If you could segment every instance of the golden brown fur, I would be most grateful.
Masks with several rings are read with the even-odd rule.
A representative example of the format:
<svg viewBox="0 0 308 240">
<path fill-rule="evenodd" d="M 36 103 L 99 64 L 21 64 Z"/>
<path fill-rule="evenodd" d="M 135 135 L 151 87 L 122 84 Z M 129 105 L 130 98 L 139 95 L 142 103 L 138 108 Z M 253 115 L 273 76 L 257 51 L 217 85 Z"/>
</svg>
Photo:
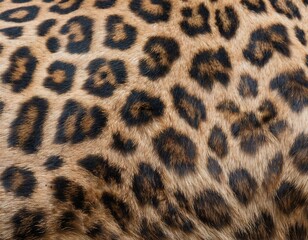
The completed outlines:
<svg viewBox="0 0 308 240">
<path fill-rule="evenodd" d="M 138 1 L 121 0 L 113 1 L 75 0 L 46 2 L 37 0 L 21 3 L 5 0 L 0 3 L 0 239 L 199 239 L 308 239 L 308 233 L 308 105 L 308 53 L 306 39 L 308 32 L 308 2 L 304 0 L 233 0 L 201 1 L 185 0 L 141 1 L 141 7 L 151 13 L 153 17 L 145 17 L 138 13 Z M 21 19 L 28 14 L 25 10 L 12 12 L 9 20 L 5 11 L 25 6 L 37 6 L 39 11 L 30 19 L 20 22 L 11 18 Z M 100 87 L 109 82 L 105 95 L 94 94 L 91 87 L 84 85 L 92 79 L 93 86 Z M 23 27 L 21 36 L 7 33 L 10 27 Z M 70 74 L 71 82 L 52 88 L 47 78 L 57 84 L 62 84 Z M 40 26 L 44 20 L 55 19 L 49 28 Z M 70 24 L 68 20 L 80 15 L 87 18 Z M 58 13 L 62 9 L 68 9 L 76 3 L 77 8 L 66 13 Z M 69 47 L 70 41 L 80 42 L 84 41 L 84 45 Z M 112 21 L 123 23 L 112 30 Z M 196 33 L 187 25 L 199 28 Z M 62 61 L 60 65 L 50 66 L 57 61 Z M 67 71 L 59 70 L 58 66 L 64 66 Z M 166 12 L 167 16 L 155 19 Z"/>
</svg>

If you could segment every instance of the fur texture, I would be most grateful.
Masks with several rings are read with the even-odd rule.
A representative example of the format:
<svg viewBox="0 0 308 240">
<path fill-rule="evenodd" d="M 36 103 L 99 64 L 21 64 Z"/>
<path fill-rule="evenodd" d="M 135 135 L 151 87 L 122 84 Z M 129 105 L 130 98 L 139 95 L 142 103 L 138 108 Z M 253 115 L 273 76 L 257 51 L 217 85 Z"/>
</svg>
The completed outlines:
<svg viewBox="0 0 308 240">
<path fill-rule="evenodd" d="M 308 0 L 302 0 L 67 0 L 1 0 L 0 6 L 0 239 L 121 239 L 176 239 L 212 239 L 231 240 L 284 239 L 301 240 L 308 239 L 308 58 L 307 44 Z"/>
</svg>

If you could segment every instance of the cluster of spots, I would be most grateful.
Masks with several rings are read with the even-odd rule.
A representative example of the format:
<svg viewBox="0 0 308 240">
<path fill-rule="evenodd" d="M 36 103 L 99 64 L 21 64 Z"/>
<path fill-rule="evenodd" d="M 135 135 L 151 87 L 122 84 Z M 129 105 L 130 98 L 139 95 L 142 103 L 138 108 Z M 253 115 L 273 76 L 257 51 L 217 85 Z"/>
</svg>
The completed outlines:
<svg viewBox="0 0 308 240">
<path fill-rule="evenodd" d="M 234 234 L 236 239 L 243 240 L 249 239 L 252 240 L 262 239 L 267 240 L 273 239 L 275 232 L 275 225 L 272 216 L 266 211 L 261 211 L 261 213 L 252 220 L 250 224 L 246 228 L 239 230 Z"/>
<path fill-rule="evenodd" d="M 111 15 L 107 18 L 106 23 L 106 38 L 104 42 L 105 45 L 113 49 L 126 50 L 132 46 L 135 42 L 137 33 L 136 34 L 136 29 L 135 27 L 124 22 L 122 17 L 118 15 Z"/>
<path fill-rule="evenodd" d="M 287 124 L 285 120 L 280 120 L 277 112 L 277 108 L 271 100 L 266 99 L 261 102 L 256 112 L 252 111 L 244 112 L 241 111 L 237 104 L 230 100 L 223 101 L 219 103 L 216 107 L 218 111 L 225 114 L 225 118 L 229 121 L 232 121 L 231 125 L 231 129 L 232 136 L 236 139 L 240 139 L 240 146 L 241 150 L 250 155 L 255 155 L 260 147 L 267 143 L 271 135 L 273 135 L 277 138 L 286 130 Z M 245 81 L 241 80 L 238 88 L 240 95 L 253 95 L 257 92 L 256 82 L 252 79 L 248 79 L 248 84 L 247 83 L 247 77 Z M 248 86 L 243 86 L 243 84 L 247 84 Z M 249 90 L 246 88 L 253 88 Z M 248 92 L 252 90 L 251 94 Z"/>
<path fill-rule="evenodd" d="M 240 82 L 238 87 L 238 91 L 241 97 L 242 96 L 243 98 L 247 98 L 251 97 L 256 98 L 258 94 L 258 84 L 257 80 L 253 78 L 248 74 L 243 74 L 245 75 L 241 75 Z"/>
<path fill-rule="evenodd" d="M 287 102 L 293 112 L 301 112 L 308 104 L 308 99 L 307 95 L 308 87 L 308 80 L 305 73 L 303 69 L 298 69 L 298 70 L 280 73 L 278 76 L 271 80 L 270 85 L 271 90 L 276 90 L 283 99 Z"/>
<path fill-rule="evenodd" d="M 281 212 L 287 215 L 289 215 L 298 209 L 302 208 L 306 203 L 307 199 L 304 193 L 298 185 L 297 187 L 294 183 L 287 181 L 282 181 L 277 191 L 274 199 L 277 207 Z"/>
<path fill-rule="evenodd" d="M 161 22 L 166 22 L 169 20 L 171 9 L 171 1 L 169 0 L 161 0 L 151 1 L 151 3 L 148 2 L 144 0 L 131 0 L 130 4 L 129 5 L 130 9 L 138 16 L 140 17 L 145 21 L 150 24 Z"/>
<path fill-rule="evenodd" d="M 210 189 L 206 189 L 196 196 L 194 200 L 193 205 L 195 211 L 199 219 L 205 224 L 213 228 L 219 230 L 231 224 L 232 220 L 232 211 L 230 207 L 224 198 L 221 194 L 215 191 Z"/>
<path fill-rule="evenodd" d="M 122 119 L 125 121 L 128 126 L 140 126 L 150 122 L 157 118 L 162 116 L 164 112 L 165 106 L 163 102 L 157 97 L 148 95 L 146 92 L 142 91 L 133 90 L 127 98 L 125 105 L 122 107 L 121 112 Z"/>
<path fill-rule="evenodd" d="M 200 34 L 211 33 L 211 28 L 208 22 L 209 18 L 209 11 L 205 5 L 201 3 L 198 7 L 194 9 L 190 7 L 182 8 L 181 13 L 183 17 L 183 19 L 180 24 L 182 31 L 189 36 L 193 37 Z"/>
<path fill-rule="evenodd" d="M 115 167 L 109 164 L 108 160 L 107 160 L 100 156 L 94 155 L 90 155 L 78 161 L 78 165 L 94 176 L 105 181 L 106 183 L 110 184 L 113 182 L 119 184 L 121 183 L 121 170 L 117 167 Z"/>
<path fill-rule="evenodd" d="M 138 174 L 135 175 L 133 179 L 133 191 L 138 201 L 141 205 L 149 204 L 155 206 L 153 207 L 158 207 L 159 202 L 159 198 L 162 198 L 164 187 L 161 177 L 158 171 L 153 169 L 151 166 L 145 163 L 140 163 L 139 168 Z"/>
<path fill-rule="evenodd" d="M 168 233 L 181 231 L 187 236 L 201 225 L 218 232 L 225 228 L 232 227 L 237 214 L 233 204 L 226 197 L 232 198 L 242 207 L 247 208 L 257 202 L 260 191 L 264 191 L 274 205 L 274 211 L 264 208 L 259 209 L 246 224 L 238 229 L 231 229 L 234 239 L 273 239 L 277 237 L 275 211 L 287 218 L 303 210 L 308 220 L 307 200 L 304 188 L 301 184 L 283 177 L 284 165 L 287 157 L 299 176 L 308 175 L 308 135 L 304 132 L 297 135 L 286 157 L 279 149 L 269 159 L 262 177 L 244 167 L 232 169 L 224 169 L 231 148 L 230 139 L 239 140 L 239 148 L 250 157 L 256 156 L 260 148 L 268 142 L 270 137 L 277 137 L 287 128 L 287 123 L 279 118 L 278 104 L 265 97 L 254 111 L 243 112 L 238 104 L 230 100 L 220 101 L 216 108 L 230 123 L 230 136 L 224 126 L 216 122 L 208 126 L 209 133 L 204 139 L 209 156 L 199 156 L 201 149 L 199 142 L 175 126 L 165 126 L 153 135 L 151 149 L 162 165 L 154 167 L 149 159 L 139 162 L 132 171 L 128 189 L 132 192 L 139 209 L 153 208 L 162 222 L 135 214 L 128 198 L 112 190 L 99 192 L 96 199 L 91 198 L 81 180 L 59 174 L 66 162 L 64 157 L 57 155 L 49 155 L 41 165 L 45 171 L 57 175 L 50 182 L 54 205 L 65 211 L 55 214 L 57 230 L 86 234 L 89 238 L 106 239 L 117 239 L 116 234 L 110 235 L 101 219 L 91 219 L 89 223 L 83 222 L 82 216 L 89 218 L 96 214 L 97 206 L 102 207 L 107 219 L 112 219 L 125 234 L 130 234 L 133 220 L 139 221 L 135 227 L 143 239 L 169 239 Z M 100 42 L 101 46 L 122 53 L 140 45 L 143 56 L 138 56 L 137 63 L 139 74 L 148 80 L 159 83 L 175 68 L 176 62 L 186 50 L 176 38 L 162 35 L 152 35 L 139 45 L 138 25 L 132 25 L 127 15 L 109 14 L 108 9 L 104 26 L 104 39 Z M 64 105 L 58 120 L 54 144 L 75 144 L 98 137 L 110 122 L 107 112 L 98 105 L 88 105 L 69 98 Z M 240 26 L 240 12 L 235 5 L 225 5 L 211 13 L 204 2 L 193 6 L 180 7 L 178 26 L 189 40 L 201 35 L 212 36 L 216 30 L 226 43 L 236 36 Z M 62 37 L 66 36 L 65 52 L 74 56 L 90 52 L 94 36 L 95 18 L 78 14 L 61 23 L 57 36 L 52 35 L 58 22 L 56 18 L 46 19 L 36 27 L 37 35 L 46 41 L 46 46 L 51 54 L 60 51 Z M 49 108 L 47 99 L 35 96 L 22 103 L 10 127 L 8 146 L 20 148 L 27 154 L 37 153 L 43 141 L 43 127 L 46 121 Z M 236 64 L 225 45 L 214 48 L 202 48 L 194 54 L 188 66 L 188 74 L 207 94 L 211 93 L 217 82 L 225 89 L 231 84 L 232 69 Z M 101 101 L 112 96 L 117 89 L 128 83 L 128 63 L 120 59 L 99 56 L 90 61 L 86 69 L 88 75 L 81 88 Z M 248 43 L 241 53 L 247 61 L 260 68 L 265 66 L 276 51 L 282 58 L 291 57 L 290 40 L 287 27 L 278 22 L 271 25 L 259 27 L 251 32 Z M 127 95 L 124 103 L 119 107 L 118 114 L 128 129 L 136 131 L 162 119 L 168 108 L 161 95 L 134 87 Z M 269 89 L 286 102 L 293 113 L 301 114 L 308 103 L 307 92 L 308 81 L 303 68 L 280 73 L 270 81 Z M 2 83 L 10 87 L 13 93 L 21 93 L 32 84 L 36 69 L 39 65 L 35 49 L 25 46 L 17 49 L 11 54 L 8 67 L 2 75 Z M 201 98 L 183 85 L 176 83 L 169 90 L 174 110 L 183 122 L 195 133 L 201 129 L 201 125 L 210 121 L 207 109 Z M 100 155 L 88 155 L 75 161 L 81 176 L 101 185 L 107 185 L 116 189 L 126 182 L 126 168 Z M 11 165 L 1 172 L 0 181 L 5 193 L 21 199 L 34 197 L 39 190 L 35 171 L 23 166 Z M 49 231 L 47 212 L 29 207 L 14 212 L 11 220 L 14 239 L 32 239 L 43 238 Z M 69 92 L 74 85 L 78 66 L 67 60 L 53 60 L 46 69 L 46 77 L 42 79 L 44 87 L 59 95 Z M 174 6 L 171 0 L 129 0 L 128 6 L 135 16 L 150 24 L 164 24 L 176 16 L 170 13 Z M 228 191 L 219 191 L 217 187 L 204 186 L 192 196 L 183 189 L 177 189 L 171 197 L 167 175 L 174 173 L 177 178 L 187 178 L 197 173 L 199 161 L 206 161 L 205 170 L 222 189 L 224 183 Z M 267 6 L 263 0 L 240 0 L 246 11 L 265 14 L 272 7 L 278 13 L 290 19 L 301 20 L 302 16 L 296 3 L 291 0 L 269 0 Z M 110 148 L 125 157 L 136 152 L 142 145 L 119 128 L 111 134 Z M 38 7 L 30 5 L 0 12 L 0 20 L 14 24 L 32 21 L 43 11 Z M 261 87 L 259 80 L 244 72 L 239 78 L 236 90 L 242 100 L 257 99 Z M 50 12 L 62 15 L 71 13 L 81 8 L 86 0 L 57 1 L 44 0 Z M 300 218 L 286 227 L 285 239 L 308 239 L 307 227 Z M 24 25 L 0 28 L 0 33 L 11 40 L 21 37 L 25 31 Z M 98 9 L 107 9 L 116 5 L 118 0 L 94 0 L 92 6 Z M 293 29 L 300 45 L 307 46 L 305 31 L 296 25 Z M 12 0 L 13 3 L 26 3 L 32 0 Z M 219 0 L 211 0 L 210 4 L 218 6 Z M 5 104 L 0 101 L 0 114 Z M 210 26 L 212 16 L 215 27 Z M 304 5 L 308 5 L 308 0 L 303 0 Z M 0 43 L 0 54 L 3 47 Z"/>
<path fill-rule="evenodd" d="M 185 175 L 189 173 L 194 172 L 197 159 L 198 151 L 195 143 L 187 136 L 178 131 L 173 128 L 167 128 L 157 136 L 153 140 L 155 149 L 158 155 L 160 160 L 164 163 L 167 168 L 175 171 L 179 175 Z"/>
<path fill-rule="evenodd" d="M 277 13 L 282 14 L 291 19 L 296 18 L 301 19 L 301 15 L 299 11 L 299 8 L 294 4 L 293 0 L 281 0 L 283 1 L 275 0 L 270 0 L 271 5 L 272 5 L 277 12 Z"/>
<path fill-rule="evenodd" d="M 54 91 L 59 94 L 62 94 L 68 92 L 71 88 L 73 81 L 76 69 L 75 65 L 61 61 L 55 61 L 47 69 L 49 76 L 45 78 L 44 85 L 45 87 L 50 89 Z"/>
<path fill-rule="evenodd" d="M 213 87 L 215 81 L 217 81 L 227 88 L 228 83 L 229 85 L 230 78 L 229 74 L 231 70 L 231 62 L 228 53 L 224 47 L 220 47 L 219 49 L 215 50 L 214 49 L 208 50 L 203 50 L 197 53 L 192 60 L 191 67 L 189 73 L 191 77 L 199 83 L 199 85 L 209 91 L 211 91 Z"/>
<path fill-rule="evenodd" d="M 303 133 L 296 137 L 292 146 L 289 152 L 289 156 L 293 159 L 293 163 L 296 168 L 300 173 L 304 174 L 308 174 L 308 160 L 307 156 L 308 150 L 308 135 Z"/>
<path fill-rule="evenodd" d="M 33 5 L 31 6 L 26 6 L 14 8 L 0 13 L 0 20 L 6 21 L 7 22 L 11 22 L 18 23 L 27 22 L 32 20 L 36 18 L 38 14 L 40 9 L 38 6 Z"/>
<path fill-rule="evenodd" d="M 7 192 L 12 192 L 17 197 L 31 197 L 35 189 L 37 182 L 37 181 L 32 171 L 25 168 L 18 167 L 14 166 L 9 166 L 11 167 L 6 168 L 1 175 L 1 181 L 4 188 Z"/>
<path fill-rule="evenodd" d="M 14 236 L 13 234 L 14 239 L 18 240 L 29 239 L 35 239 L 44 237 L 47 231 L 47 223 L 46 214 L 41 210 L 32 210 L 25 208 L 23 208 L 14 214 L 11 220 L 13 224 Z"/>
<path fill-rule="evenodd" d="M 169 73 L 174 62 L 178 59 L 180 55 L 180 51 L 178 43 L 172 38 L 156 36 L 149 38 L 144 46 L 143 50 L 146 56 L 140 60 L 139 65 L 140 74 L 152 80 L 157 80 L 157 79 L 165 76 Z"/>
<path fill-rule="evenodd" d="M 229 40 L 234 37 L 238 28 L 239 28 L 239 23 L 238 16 L 234 8 L 230 5 L 231 6 L 227 6 L 222 10 L 216 10 L 215 14 L 216 24 L 218 27 L 220 34 L 225 38 Z"/>
<path fill-rule="evenodd" d="M 287 30 L 285 26 L 281 24 L 274 24 L 267 27 L 255 30 L 251 33 L 249 43 L 243 51 L 244 57 L 254 65 L 261 67 L 265 66 L 267 64 L 274 53 L 276 51 L 286 57 L 290 57 L 290 51 L 289 46 L 290 42 Z"/>
<path fill-rule="evenodd" d="M 98 58 L 91 61 L 88 66 L 87 69 L 89 77 L 84 84 L 83 87 L 87 92 L 96 96 L 104 98 L 112 96 L 113 93 L 118 86 L 126 82 L 127 77 L 127 73 L 126 69 L 125 64 L 122 60 L 115 59 L 110 61 L 106 59 L 102 58 Z"/>
<path fill-rule="evenodd" d="M 216 125 L 212 128 L 208 141 L 208 145 L 213 152 L 219 157 L 222 158 L 226 157 L 226 156 L 228 152 L 228 148 L 227 137 L 226 135 L 221 128 Z"/>
<path fill-rule="evenodd" d="M 87 212 L 89 211 L 89 204 L 86 198 L 86 192 L 84 188 L 84 187 L 73 181 L 63 176 L 59 176 L 54 179 L 52 183 L 52 187 L 54 190 L 53 197 L 63 204 L 70 204 L 76 209 L 81 210 Z"/>
<path fill-rule="evenodd" d="M 265 190 L 269 193 L 270 193 L 274 190 L 272 189 L 276 189 L 277 185 L 278 184 L 281 177 L 282 172 L 283 168 L 284 161 L 283 156 L 281 152 L 277 152 L 274 157 L 269 161 L 266 172 L 265 171 L 264 179 L 262 185 Z"/>
<path fill-rule="evenodd" d="M 43 128 L 48 110 L 48 104 L 47 100 L 39 97 L 34 97 L 22 104 L 18 112 L 16 119 L 12 122 L 10 127 L 11 131 L 8 140 L 9 146 L 14 147 L 19 147 L 28 154 L 36 152 L 39 148 L 42 142 L 43 136 Z"/>
<path fill-rule="evenodd" d="M 180 117 L 184 119 L 190 126 L 196 129 L 198 129 L 201 123 L 202 122 L 206 120 L 206 110 L 205 106 L 202 101 L 198 98 L 188 93 L 184 88 L 179 85 L 175 85 L 171 90 L 174 105 Z"/>
<path fill-rule="evenodd" d="M 94 106 L 90 108 L 86 108 L 76 101 L 74 100 L 68 100 L 64 106 L 62 113 L 58 120 L 57 130 L 55 138 L 55 143 L 59 144 L 63 144 L 69 142 L 75 144 L 83 141 L 88 138 L 92 139 L 97 137 L 100 134 L 107 123 L 107 115 L 103 109 L 98 106 Z"/>
<path fill-rule="evenodd" d="M 32 53 L 30 48 L 28 47 L 22 47 L 18 49 L 11 55 L 10 60 L 10 65 L 8 69 L 6 70 L 2 76 L 2 82 L 6 84 L 10 84 L 12 87 L 12 91 L 16 92 L 20 92 L 24 90 L 24 89 L 28 87 L 32 80 L 34 72 L 36 68 L 38 60 L 37 59 Z"/>
</svg>

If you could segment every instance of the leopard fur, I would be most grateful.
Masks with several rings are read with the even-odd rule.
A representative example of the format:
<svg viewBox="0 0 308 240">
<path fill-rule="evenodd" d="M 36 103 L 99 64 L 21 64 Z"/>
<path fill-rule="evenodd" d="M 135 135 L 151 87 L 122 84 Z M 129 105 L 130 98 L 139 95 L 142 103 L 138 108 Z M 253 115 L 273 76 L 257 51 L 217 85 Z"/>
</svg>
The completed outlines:
<svg viewBox="0 0 308 240">
<path fill-rule="evenodd" d="M 0 239 L 59 239 L 154 240 L 159 239 L 238 240 L 308 240 L 308 53 L 307 43 L 308 0 L 0 0 Z"/>
</svg>

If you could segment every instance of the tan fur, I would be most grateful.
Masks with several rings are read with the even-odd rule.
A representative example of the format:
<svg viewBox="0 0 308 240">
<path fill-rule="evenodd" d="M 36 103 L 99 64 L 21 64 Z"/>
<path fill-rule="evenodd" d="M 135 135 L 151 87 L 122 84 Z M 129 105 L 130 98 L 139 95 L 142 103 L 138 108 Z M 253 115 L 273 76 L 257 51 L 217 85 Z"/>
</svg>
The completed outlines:
<svg viewBox="0 0 308 240">
<path fill-rule="evenodd" d="M 308 69 L 306 65 L 307 43 L 304 47 L 296 37 L 294 29 L 298 25 L 305 33 L 308 41 L 308 6 L 299 0 L 292 1 L 300 10 L 301 20 L 277 13 L 269 1 L 265 0 L 267 11 L 259 14 L 249 10 L 238 0 L 198 1 L 164 0 L 171 3 L 172 7 L 168 21 L 150 24 L 129 9 L 129 0 L 117 0 L 113 7 L 106 9 L 94 8 L 94 0 L 83 1 L 78 10 L 63 15 L 48 11 L 55 4 L 36 0 L 28 3 L 16 4 L 6 0 L 0 3 L 0 13 L 22 6 L 38 5 L 40 9 L 37 17 L 31 21 L 19 23 L 0 21 L 0 28 L 23 26 L 23 35 L 13 40 L 0 33 L 0 45 L 4 47 L 0 55 L 0 102 L 5 103 L 0 118 L 0 240 L 14 239 L 16 226 L 12 222 L 13 216 L 25 208 L 32 213 L 22 219 L 19 231 L 29 231 L 28 224 L 37 212 L 44 212 L 44 220 L 37 224 L 44 227 L 44 234 L 37 238 L 31 236 L 25 239 L 122 239 L 163 239 L 157 229 L 163 232 L 166 239 L 226 240 L 235 239 L 238 231 L 252 231 L 251 235 L 246 235 L 246 239 L 287 239 L 291 227 L 300 224 L 305 230 L 308 239 L 308 174 L 296 167 L 301 164 L 308 164 L 306 148 L 292 156 L 290 150 L 296 139 L 301 133 L 307 134 L 308 105 L 298 112 L 292 111 L 287 101 L 275 90 L 270 89 L 271 81 L 282 73 L 303 69 L 308 82 Z M 90 109 L 97 105 L 107 117 L 106 125 L 97 137 L 87 136 L 76 144 L 70 141 L 60 144 L 55 142 L 58 122 L 68 99 L 76 100 L 84 110 L 80 125 L 82 132 L 89 133 L 95 121 Z M 276 50 L 273 42 L 256 42 L 255 58 L 261 59 L 264 51 L 274 51 L 270 59 L 262 68 L 255 65 L 243 57 L 243 51 L 249 45 L 252 32 L 258 29 L 267 29 L 274 24 L 281 24 L 286 27 L 289 39 L 290 56 L 285 56 Z M 19 47 L 28 46 L 37 60 L 37 65 L 29 85 L 20 92 L 14 92 L 11 83 L 2 82 L 3 75 L 11 65 L 10 57 Z M 46 118 L 42 127 L 42 139 L 37 151 L 29 154 L 21 149 L 34 130 L 39 110 L 32 105 L 25 116 L 26 121 L 17 127 L 18 145 L 11 145 L 8 140 L 12 130 L 12 124 L 19 114 L 22 105 L 35 96 L 46 99 L 48 103 Z M 211 90 L 202 87 L 189 74 L 195 55 L 206 50 L 216 51 L 224 46 L 232 65 L 229 69 L 216 59 L 199 65 L 200 73 L 215 78 L 216 71 L 222 71 L 230 77 L 227 87 L 215 79 Z M 126 50 L 113 49 L 103 44 L 108 33 L 105 26 L 107 17 L 115 14 L 123 17 L 123 23 L 134 26 L 137 32 L 135 42 Z M 181 86 L 189 94 L 200 100 L 206 108 L 206 117 L 204 121 L 200 113 L 197 117 L 198 128 L 192 128 L 176 109 L 171 91 L 175 85 Z M 121 114 L 122 109 L 133 90 L 144 91 L 151 97 L 159 98 L 163 102 L 164 108 L 162 115 L 156 116 L 150 104 L 137 102 L 131 108 L 131 115 L 136 118 L 141 111 L 152 119 L 144 124 L 128 126 Z M 62 26 L 73 17 L 82 15 L 93 19 L 93 33 L 89 51 L 81 54 L 72 54 L 67 51 L 70 33 L 74 42 L 86 39 L 79 24 L 73 23 L 68 34 L 60 34 Z M 149 164 L 153 170 L 158 172 L 164 187 L 154 189 L 148 179 L 142 179 L 144 199 L 157 198 L 159 205 L 143 204 L 137 199 L 133 189 L 134 178 L 141 172 L 140 163 Z M 193 26 L 202 26 L 202 20 L 196 11 L 201 2 L 209 9 L 210 32 L 191 37 L 184 34 L 179 25 L 182 20 L 181 9 L 191 6 L 193 18 L 186 20 Z M 16 196 L 16 192 L 24 178 L 19 171 L 14 176 L 11 189 L 6 189 L 1 178 L 4 171 L 12 166 L 33 171 L 36 182 L 31 197 Z M 71 87 L 66 93 L 59 94 L 44 86 L 45 77 L 52 76 L 58 84 L 64 83 L 65 73 L 60 69 L 49 75 L 47 68 L 57 60 L 72 64 L 76 67 Z M 168 50 L 159 45 L 153 46 L 152 53 L 161 56 L 157 62 L 144 51 L 145 44 L 152 36 L 161 36 L 174 39 L 178 44 L 181 55 L 171 64 L 168 55 Z M 102 156 L 110 166 L 120 170 L 121 181 L 104 179 L 106 166 L 101 164 L 91 173 L 80 165 L 79 161 L 90 155 Z M 193 147 L 186 142 L 182 145 L 173 138 L 167 138 L 163 150 L 171 153 L 169 166 L 159 157 L 156 142 L 168 127 L 175 129 L 177 134 L 189 138 L 195 146 L 195 155 L 190 155 Z M 109 65 L 101 66 L 91 75 L 87 69 L 91 61 L 98 58 L 109 60 L 123 59 L 127 74 L 126 82 L 119 84 Z M 205 223 L 196 213 L 199 206 L 194 205 L 199 197 L 205 199 L 209 196 L 208 190 L 214 190 L 225 200 L 220 205 L 219 200 L 203 207 L 199 212 L 218 225 L 225 215 L 230 215 L 230 222 L 219 229 Z M 234 36 L 228 40 L 221 35 L 215 21 L 215 10 L 221 10 L 224 31 L 232 27 L 224 10 L 226 6 L 232 6 L 237 14 L 239 26 Z M 246 182 L 239 182 L 237 189 L 247 197 L 247 204 L 239 201 L 230 185 L 231 172 L 244 168 L 255 181 L 256 189 Z M 280 206 L 275 199 L 280 186 L 285 182 L 293 183 L 296 191 L 290 193 L 300 199 L 290 214 L 284 213 L 282 209 L 288 209 L 294 199 L 287 195 Z M 86 91 L 83 85 L 91 76 L 98 87 L 108 82 L 115 88 L 112 96 L 100 98 Z M 157 64 L 168 66 L 169 73 L 153 81 L 139 73 L 139 62 L 143 59 L 153 70 Z M 246 84 L 243 89 L 243 97 L 239 93 L 240 80 L 243 75 L 248 75 L 257 81 L 258 95 L 252 98 Z M 136 145 L 133 153 L 124 153 L 114 148 L 113 141 L 114 133 L 119 133 L 123 142 L 130 140 Z M 64 134 L 67 139 L 73 139 L 79 114 L 69 116 L 65 123 Z M 285 87 L 301 99 L 307 98 L 308 88 L 295 82 L 288 82 Z M 64 193 L 65 200 L 60 200 L 55 197 L 57 177 L 65 177 L 70 181 Z M 265 211 L 273 218 L 274 228 L 272 235 L 268 236 L 267 227 L 261 222 L 257 227 L 253 226 Z M 252 154 L 241 150 L 241 143 L 251 137 L 264 139 L 256 145 L 256 152 Z M 50 156 L 60 156 L 63 160 L 63 167 L 48 172 L 44 164 Z M 18 58 L 12 77 L 17 83 L 26 71 L 26 59 Z M 45 36 L 37 36 L 37 26 L 47 19 L 56 19 L 56 23 Z M 58 52 L 52 53 L 45 47 L 48 37 L 57 37 L 60 44 Z M 163 8 L 145 0 L 141 5 L 152 14 L 160 14 L 164 12 Z M 194 115 L 196 106 L 181 100 L 177 103 L 191 119 Z M 118 25 L 112 37 L 115 42 L 126 38 L 124 26 Z M 69 227 L 61 230 L 60 220 L 67 211 L 73 216 Z M 274 135 L 269 127 L 279 121 L 286 121 L 285 129 Z M 176 164 L 193 164 L 193 170 L 181 174 L 176 171 Z M 273 118 L 269 109 L 259 110 L 265 99 L 273 103 L 276 113 Z M 219 110 L 217 106 L 224 102 L 238 106 L 237 114 L 227 109 Z M 96 224 L 101 224 L 103 233 L 94 237 L 86 233 Z M 116 198 L 118 203 L 111 202 L 112 212 L 102 200 L 107 193 Z M 74 204 L 74 196 L 84 194 L 83 206 L 79 209 Z M 270 33 L 270 40 L 281 44 L 284 40 L 280 34 Z M 233 135 L 231 125 L 244 122 L 237 137 Z M 208 169 L 211 157 L 219 164 L 221 171 Z M 185 232 L 180 228 L 189 221 L 194 226 L 192 232 Z M 127 204 L 130 216 L 122 213 L 119 202 Z M 285 1 L 281 0 L 280 7 L 287 13 L 292 14 Z M 251 121 L 251 112 L 261 125 L 257 128 Z M 71 6 L 76 0 L 58 4 L 63 8 Z M 180 192 L 187 201 L 178 201 L 175 194 Z M 210 139 L 212 132 L 222 131 L 224 137 L 217 135 Z M 109 75 L 104 79 L 99 79 L 104 70 Z M 26 14 L 22 11 L 13 17 L 21 18 Z M 141 234 L 142 225 L 149 235 Z M 169 211 L 172 207 L 177 211 L 173 216 Z M 276 159 L 278 153 L 283 157 Z M 255 4 L 259 1 L 249 1 Z"/>
</svg>

